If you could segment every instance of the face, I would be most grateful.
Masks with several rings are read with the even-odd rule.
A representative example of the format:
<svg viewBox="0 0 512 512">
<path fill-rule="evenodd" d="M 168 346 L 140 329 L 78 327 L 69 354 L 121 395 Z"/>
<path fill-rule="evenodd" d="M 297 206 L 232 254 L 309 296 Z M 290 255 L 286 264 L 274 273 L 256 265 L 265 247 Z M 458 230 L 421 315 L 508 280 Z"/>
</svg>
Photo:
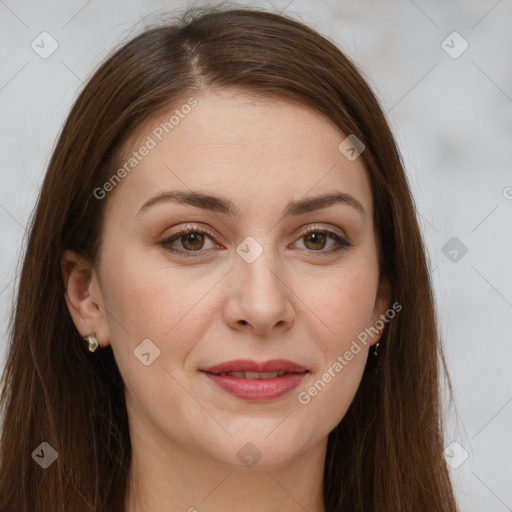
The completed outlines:
<svg viewBox="0 0 512 512">
<path fill-rule="evenodd" d="M 101 200 L 106 201 L 100 264 L 92 271 L 87 294 L 72 293 L 79 285 L 69 287 L 66 302 L 81 335 L 95 331 L 102 347 L 110 343 L 126 386 L 126 398 L 131 431 L 203 458 L 240 465 L 245 451 L 261 454 L 260 464 L 272 466 L 285 463 L 319 445 L 344 416 L 360 384 L 370 345 L 377 342 L 378 336 L 369 337 L 367 343 L 356 342 L 361 333 L 373 326 L 390 305 L 386 286 L 379 286 L 371 188 L 362 159 L 349 160 L 337 147 L 347 137 L 325 116 L 299 103 L 283 99 L 258 99 L 241 91 L 227 90 L 198 94 L 187 109 L 188 96 L 177 105 L 178 115 L 170 122 L 174 108 L 139 127 L 121 161 L 120 168 L 137 151 L 137 162 L 126 174 Z M 340 193 L 336 202 L 305 201 L 315 197 Z M 235 360 L 250 360 L 225 366 L 217 366 Z"/>
</svg>

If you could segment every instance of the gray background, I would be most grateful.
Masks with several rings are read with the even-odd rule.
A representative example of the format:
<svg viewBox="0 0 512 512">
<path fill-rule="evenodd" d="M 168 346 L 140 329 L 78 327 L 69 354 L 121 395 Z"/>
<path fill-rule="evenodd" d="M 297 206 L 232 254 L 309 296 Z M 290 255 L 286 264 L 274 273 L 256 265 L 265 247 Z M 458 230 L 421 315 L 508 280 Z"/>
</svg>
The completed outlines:
<svg viewBox="0 0 512 512">
<path fill-rule="evenodd" d="M 509 265 L 512 260 L 512 139 L 512 4 L 510 0 L 434 1 L 419 0 L 383 1 L 287 0 L 272 2 L 239 2 L 278 8 L 316 28 L 347 52 L 358 63 L 383 105 L 402 152 L 417 205 L 430 260 L 441 330 L 455 394 L 455 404 L 445 409 L 447 454 L 461 510 L 468 512 L 512 512 L 512 369 L 512 273 Z M 7 319 L 13 298 L 15 278 L 27 220 L 34 205 L 59 130 L 84 81 L 114 45 L 129 38 L 166 10 L 187 7 L 187 1 L 30 1 L 0 0 L 0 34 L 2 53 L 0 76 L 0 241 L 0 358 L 5 359 Z M 30 46 L 44 30 L 59 43 L 56 51 L 44 60 Z"/>
</svg>

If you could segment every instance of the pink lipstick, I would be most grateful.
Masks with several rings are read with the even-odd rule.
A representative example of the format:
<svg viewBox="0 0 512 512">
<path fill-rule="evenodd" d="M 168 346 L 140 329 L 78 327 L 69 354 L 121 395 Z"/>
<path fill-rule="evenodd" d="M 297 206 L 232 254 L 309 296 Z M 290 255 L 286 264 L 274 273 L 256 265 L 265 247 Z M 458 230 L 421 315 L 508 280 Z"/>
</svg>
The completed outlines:
<svg viewBox="0 0 512 512">
<path fill-rule="evenodd" d="M 258 362 L 246 359 L 240 359 L 222 363 L 214 366 L 201 369 L 219 388 L 239 398 L 254 401 L 267 401 L 281 397 L 297 387 L 308 372 L 306 368 L 291 361 L 282 359 L 263 362 Z"/>
</svg>

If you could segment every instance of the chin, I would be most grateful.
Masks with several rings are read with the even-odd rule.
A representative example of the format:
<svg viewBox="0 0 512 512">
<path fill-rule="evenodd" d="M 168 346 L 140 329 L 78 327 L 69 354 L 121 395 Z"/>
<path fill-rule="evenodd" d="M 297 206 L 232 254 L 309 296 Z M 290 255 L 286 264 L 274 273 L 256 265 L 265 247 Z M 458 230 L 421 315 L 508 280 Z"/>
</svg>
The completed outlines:
<svg viewBox="0 0 512 512">
<path fill-rule="evenodd" d="M 232 432 L 233 437 L 226 436 L 223 440 L 212 440 L 209 449 L 204 449 L 203 453 L 208 452 L 210 457 L 226 464 L 240 468 L 267 470 L 283 467 L 294 462 L 294 459 L 304 454 L 308 447 L 304 444 L 305 440 L 302 436 L 299 438 L 284 434 L 276 435 L 274 423 L 274 427 L 266 428 L 264 432 L 237 435 Z M 215 446 L 215 450 L 211 450 L 211 446 Z"/>
</svg>

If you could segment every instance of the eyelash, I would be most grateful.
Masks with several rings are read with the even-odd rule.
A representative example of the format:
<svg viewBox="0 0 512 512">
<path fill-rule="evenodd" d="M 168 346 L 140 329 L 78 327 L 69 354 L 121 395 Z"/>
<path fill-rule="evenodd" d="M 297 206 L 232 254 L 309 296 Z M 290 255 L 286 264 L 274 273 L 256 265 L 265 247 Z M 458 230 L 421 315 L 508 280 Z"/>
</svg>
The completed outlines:
<svg viewBox="0 0 512 512">
<path fill-rule="evenodd" d="M 180 228 L 178 232 L 163 240 L 157 243 L 166 250 L 185 257 L 202 257 L 201 253 L 206 251 L 199 250 L 197 251 L 185 251 L 176 249 L 171 247 L 170 244 L 186 234 L 197 233 L 209 236 L 215 242 L 215 235 L 210 229 L 201 229 L 195 226 L 186 226 Z M 321 229 L 317 227 L 310 226 L 303 232 L 299 238 L 300 239 L 312 233 L 321 234 L 325 234 L 329 236 L 338 244 L 338 248 L 325 251 L 308 251 L 309 256 L 310 254 L 328 256 L 341 253 L 352 247 L 352 244 L 342 237 L 335 231 L 327 229 Z"/>
</svg>

